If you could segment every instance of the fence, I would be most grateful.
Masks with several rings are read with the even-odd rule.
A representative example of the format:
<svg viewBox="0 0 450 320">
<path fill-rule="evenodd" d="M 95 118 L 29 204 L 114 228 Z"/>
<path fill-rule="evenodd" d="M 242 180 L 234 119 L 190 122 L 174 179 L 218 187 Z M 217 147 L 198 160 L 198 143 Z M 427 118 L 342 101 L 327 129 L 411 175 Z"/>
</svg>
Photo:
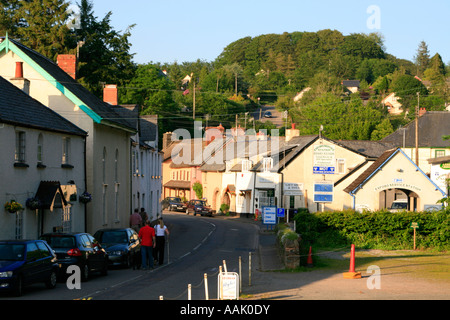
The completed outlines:
<svg viewBox="0 0 450 320">
<path fill-rule="evenodd" d="M 230 297 L 230 295 L 224 293 L 223 288 L 224 281 L 224 277 L 232 275 L 236 275 L 238 279 L 239 283 L 237 285 L 238 289 L 236 293 L 236 299 L 239 299 L 239 295 L 242 291 L 243 283 L 243 263 L 248 263 L 248 286 L 252 286 L 252 252 L 249 252 L 247 261 L 244 261 L 240 255 L 238 258 L 238 273 L 228 272 L 227 264 L 225 260 L 222 261 L 222 265 L 218 266 L 218 271 L 212 274 L 204 273 L 202 278 L 197 285 L 188 284 L 186 289 L 177 296 L 173 297 L 169 297 L 159 296 L 159 300 L 176 300 L 183 299 L 192 300 L 192 290 L 204 288 L 204 296 L 205 300 L 210 300 L 210 295 L 208 283 L 208 279 L 211 278 L 217 277 L 217 293 L 216 300 L 223 300 L 224 297 Z"/>
</svg>

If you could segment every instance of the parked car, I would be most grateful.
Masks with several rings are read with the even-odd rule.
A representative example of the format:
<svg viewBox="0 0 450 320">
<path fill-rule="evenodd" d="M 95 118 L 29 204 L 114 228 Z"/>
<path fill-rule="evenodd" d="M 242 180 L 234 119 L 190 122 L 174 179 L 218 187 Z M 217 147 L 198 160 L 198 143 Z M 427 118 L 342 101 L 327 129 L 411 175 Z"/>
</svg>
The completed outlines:
<svg viewBox="0 0 450 320">
<path fill-rule="evenodd" d="M 207 216 L 212 216 L 212 209 L 207 204 L 205 200 L 190 200 L 187 205 L 186 210 L 186 214 L 188 214 L 192 212 L 194 215 L 199 214 L 202 216 L 206 215 Z"/>
<path fill-rule="evenodd" d="M 5 241 L 0 241 L 0 291 L 8 290 L 12 292 L 17 296 L 21 296 L 26 285 L 39 282 L 44 282 L 47 288 L 53 288 L 56 286 L 59 269 L 55 253 L 45 241 L 39 240 L 7 240 Z"/>
<path fill-rule="evenodd" d="M 182 202 L 181 198 L 177 197 L 166 197 L 162 202 L 162 209 L 168 209 L 172 211 L 185 211 L 186 207 L 186 204 Z"/>
<path fill-rule="evenodd" d="M 272 113 L 269 111 L 265 111 L 264 113 L 264 117 L 267 118 L 272 118 Z"/>
<path fill-rule="evenodd" d="M 394 200 L 392 203 L 391 208 L 389 208 L 389 211 L 393 212 L 397 212 L 407 210 L 408 206 L 408 199 L 397 199 L 399 200 Z"/>
<path fill-rule="evenodd" d="M 57 260 L 60 265 L 62 275 L 67 275 L 67 268 L 71 265 L 77 265 L 81 271 L 81 281 L 87 281 L 93 272 L 101 272 L 101 274 L 106 275 L 107 273 L 108 261 L 108 255 L 97 240 L 90 233 L 48 233 L 42 235 L 40 239 L 45 240 L 56 253 Z"/>
<path fill-rule="evenodd" d="M 131 228 L 112 228 L 108 229 L 101 229 L 94 233 L 94 238 L 99 241 L 102 246 L 106 251 L 108 255 L 108 260 L 110 265 L 116 265 L 125 266 L 128 268 L 137 266 L 141 256 L 140 248 L 141 248 L 139 237 L 135 230 Z"/>
</svg>

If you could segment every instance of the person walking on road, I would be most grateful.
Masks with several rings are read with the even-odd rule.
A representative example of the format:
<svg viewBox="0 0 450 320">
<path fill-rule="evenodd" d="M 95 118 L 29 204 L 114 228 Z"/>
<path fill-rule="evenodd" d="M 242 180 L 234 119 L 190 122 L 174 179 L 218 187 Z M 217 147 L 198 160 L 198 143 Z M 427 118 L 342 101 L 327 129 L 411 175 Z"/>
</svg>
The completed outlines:
<svg viewBox="0 0 450 320">
<path fill-rule="evenodd" d="M 155 259 L 157 260 L 159 265 L 162 265 L 164 262 L 165 236 L 169 236 L 169 231 L 167 227 L 168 226 L 165 226 L 162 218 L 160 218 L 158 224 L 155 225 L 156 239 L 155 255 Z"/>
<path fill-rule="evenodd" d="M 141 210 L 139 214 L 140 214 L 142 220 L 141 225 L 141 226 L 145 226 L 146 221 L 149 220 L 148 216 L 144 208 L 141 208 Z"/>
<path fill-rule="evenodd" d="M 138 233 L 141 226 L 142 220 L 141 216 L 138 211 L 138 209 L 135 209 L 133 213 L 130 217 L 130 227 L 136 231 Z"/>
<path fill-rule="evenodd" d="M 138 234 L 141 241 L 142 268 L 145 271 L 148 267 L 153 269 L 154 265 L 153 256 L 152 251 L 156 244 L 155 239 L 155 229 L 150 226 L 150 223 L 147 219 L 145 226 L 140 229 Z"/>
</svg>

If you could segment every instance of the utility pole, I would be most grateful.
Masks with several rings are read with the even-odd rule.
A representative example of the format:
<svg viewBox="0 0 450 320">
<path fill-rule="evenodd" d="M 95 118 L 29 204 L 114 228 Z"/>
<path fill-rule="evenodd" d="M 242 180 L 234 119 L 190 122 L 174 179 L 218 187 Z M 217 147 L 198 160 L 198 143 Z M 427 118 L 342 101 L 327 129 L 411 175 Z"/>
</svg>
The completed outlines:
<svg viewBox="0 0 450 320">
<path fill-rule="evenodd" d="M 415 151 L 416 165 L 419 166 L 419 153 L 418 149 L 419 139 L 419 110 L 420 94 L 421 93 L 417 92 L 417 97 L 418 101 L 416 109 L 415 122 Z"/>
<path fill-rule="evenodd" d="M 195 88 L 195 79 L 193 79 L 193 118 L 195 121 L 195 100 L 196 102 L 195 91 L 196 91 Z"/>
</svg>

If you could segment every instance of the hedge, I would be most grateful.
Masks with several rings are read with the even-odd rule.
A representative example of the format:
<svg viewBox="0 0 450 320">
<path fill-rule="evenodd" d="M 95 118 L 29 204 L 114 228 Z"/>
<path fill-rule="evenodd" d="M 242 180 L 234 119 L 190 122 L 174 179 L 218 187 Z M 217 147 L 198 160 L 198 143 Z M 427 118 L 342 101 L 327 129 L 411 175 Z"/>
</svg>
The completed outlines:
<svg viewBox="0 0 450 320">
<path fill-rule="evenodd" d="M 420 226 L 416 231 L 416 248 L 421 249 L 433 249 L 441 251 L 450 250 L 450 208 L 443 210 L 431 212 L 390 212 L 386 210 L 358 212 L 351 210 L 310 213 L 304 210 L 295 215 L 296 231 L 301 235 L 303 244 L 308 246 L 313 244 L 324 247 L 333 247 L 346 246 L 352 244 L 360 248 L 395 250 L 413 248 L 413 230 L 409 227 L 411 222 L 418 222 Z"/>
</svg>

